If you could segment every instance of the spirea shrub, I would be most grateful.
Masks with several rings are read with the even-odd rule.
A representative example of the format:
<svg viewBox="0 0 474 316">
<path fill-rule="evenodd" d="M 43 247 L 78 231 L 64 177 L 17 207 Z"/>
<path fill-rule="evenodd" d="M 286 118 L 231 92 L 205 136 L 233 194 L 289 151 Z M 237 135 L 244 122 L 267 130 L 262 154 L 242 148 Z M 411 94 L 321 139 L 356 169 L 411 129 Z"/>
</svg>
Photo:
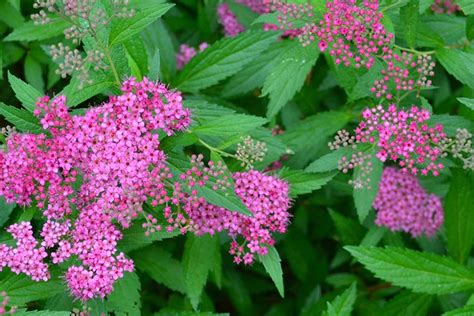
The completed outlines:
<svg viewBox="0 0 474 316">
<path fill-rule="evenodd" d="M 474 237 L 474 149 L 471 137 L 474 130 L 474 8 L 469 0 L 319 0 L 315 1 L 251 0 L 188 1 L 68 0 L 6 0 L 0 4 L 0 66 L 5 69 L 2 85 L 0 153 L 0 315 L 329 315 L 473 315 L 474 273 L 471 266 Z"/>
</svg>

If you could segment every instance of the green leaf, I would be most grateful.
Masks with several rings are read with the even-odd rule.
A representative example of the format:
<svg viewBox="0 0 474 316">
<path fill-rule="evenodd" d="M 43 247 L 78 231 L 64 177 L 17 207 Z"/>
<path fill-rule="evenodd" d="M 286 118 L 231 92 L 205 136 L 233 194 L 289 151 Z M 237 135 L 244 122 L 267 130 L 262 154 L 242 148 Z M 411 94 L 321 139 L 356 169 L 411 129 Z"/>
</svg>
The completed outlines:
<svg viewBox="0 0 474 316">
<path fill-rule="evenodd" d="M 474 130 L 474 122 L 463 117 L 455 115 L 441 114 L 431 115 L 430 122 L 434 124 L 440 124 L 443 126 L 443 130 L 448 136 L 453 137 L 456 135 L 458 129 L 462 129 L 462 128 L 466 129 L 472 133 Z"/>
<path fill-rule="evenodd" d="M 450 49 L 440 49 L 437 53 L 437 57 L 443 67 L 452 75 L 458 80 L 463 83 L 467 85 L 472 89 L 474 89 L 474 54 L 465 52 L 460 50 Z"/>
<path fill-rule="evenodd" d="M 461 8 L 463 12 L 467 15 L 474 14 L 474 2 L 473 2 L 470 0 L 458 0 L 457 3 Z"/>
<path fill-rule="evenodd" d="M 305 172 L 323 172 L 330 171 L 334 170 L 338 168 L 338 162 L 345 156 L 351 153 L 353 149 L 349 147 L 344 147 L 337 150 L 331 152 L 319 158 L 310 164 L 305 170 Z"/>
<path fill-rule="evenodd" d="M 397 286 L 404 287 L 417 293 L 436 294 L 448 294 L 474 289 L 474 272 L 447 257 L 440 256 L 432 253 L 425 253 L 412 250 L 394 247 L 379 248 L 375 247 L 353 246 L 346 246 L 345 249 L 349 252 L 370 271 L 374 273 L 376 277 L 392 283 Z"/>
<path fill-rule="evenodd" d="M 272 246 L 273 247 L 267 247 L 268 251 L 267 255 L 259 255 L 259 258 L 263 265 L 264 265 L 265 269 L 270 276 L 274 283 L 281 297 L 284 298 L 284 289 L 283 274 L 280 257 L 276 248 Z"/>
<path fill-rule="evenodd" d="M 4 116 L 6 120 L 13 124 L 17 128 L 22 131 L 25 132 L 39 133 L 43 131 L 42 127 L 39 124 L 38 119 L 29 112 L 25 110 L 10 106 L 0 102 L 0 115 Z"/>
<path fill-rule="evenodd" d="M 232 1 L 228 1 L 227 3 L 231 12 L 236 16 L 239 23 L 245 28 L 243 29 L 248 29 L 251 27 L 252 23 L 259 15 L 259 14 L 251 10 L 248 6 Z"/>
<path fill-rule="evenodd" d="M 285 169 L 279 174 L 280 178 L 288 182 L 290 187 L 290 197 L 294 198 L 299 195 L 309 193 L 319 189 L 330 181 L 338 172 L 318 173 L 319 174 L 311 173 L 306 173 L 301 170 L 295 170 Z"/>
<path fill-rule="evenodd" d="M 202 293 L 207 280 L 208 275 L 214 264 L 214 260 L 213 256 L 217 243 L 218 239 L 208 234 L 201 236 L 196 236 L 188 235 L 185 245 L 182 264 L 183 268 L 186 293 L 189 298 L 194 309 L 197 310 L 198 306 L 200 302 Z"/>
<path fill-rule="evenodd" d="M 346 125 L 350 118 L 350 117 L 347 113 L 339 112 L 334 112 L 321 112 L 316 115 L 309 117 L 302 121 L 293 128 L 287 129 L 284 134 L 279 136 L 287 146 L 289 146 L 294 152 L 305 151 L 319 143 L 325 143 L 328 137 L 330 137 L 340 129 Z M 311 137 L 308 137 L 308 131 L 311 131 Z"/>
<path fill-rule="evenodd" d="M 445 216 L 445 228 L 447 240 L 447 247 L 451 256 L 463 264 L 467 259 L 474 242 L 474 212 L 472 212 L 472 201 L 474 201 L 474 188 L 471 183 L 474 183 L 474 174 L 465 170 L 456 169 L 452 171 L 453 175 L 451 181 L 449 190 L 444 202 Z"/>
<path fill-rule="evenodd" d="M 123 278 L 119 279 L 114 285 L 113 291 L 107 298 L 106 305 L 107 309 L 113 311 L 117 315 L 118 312 L 124 313 L 129 316 L 133 316 L 134 315 L 139 316 L 141 315 L 140 311 L 141 307 L 140 294 L 141 288 L 140 281 L 138 276 L 135 272 L 125 273 Z"/>
<path fill-rule="evenodd" d="M 133 226 L 127 229 L 122 232 L 123 237 L 118 243 L 118 248 L 122 251 L 127 253 L 137 249 L 143 248 L 149 245 L 155 241 L 159 241 L 177 236 L 181 233 L 177 230 L 170 233 L 165 230 L 159 231 L 152 233 L 148 236 L 145 235 L 145 231 L 141 225 L 141 221 L 133 224 Z"/>
<path fill-rule="evenodd" d="M 39 91 L 30 85 L 21 80 L 10 73 L 8 73 L 8 80 L 10 85 L 14 92 L 16 97 L 22 104 L 25 108 L 31 112 L 35 110 L 36 106 L 35 105 L 38 99 L 44 95 Z"/>
<path fill-rule="evenodd" d="M 45 85 L 44 80 L 42 76 L 42 69 L 40 63 L 31 55 L 33 54 L 28 54 L 26 58 L 25 57 L 24 68 L 25 77 L 27 81 L 27 82 L 40 91 L 44 91 L 44 87 Z"/>
<path fill-rule="evenodd" d="M 32 41 L 43 40 L 51 38 L 62 34 L 65 28 L 70 26 L 70 24 L 62 19 L 58 18 L 52 18 L 50 23 L 45 24 L 37 25 L 32 21 L 26 22 L 16 29 L 6 37 L 5 36 L 4 41 Z"/>
<path fill-rule="evenodd" d="M 29 316 L 70 316 L 72 312 L 68 311 L 56 311 L 42 310 L 40 311 L 18 311 L 13 315 L 18 316 L 24 316 L 22 315 Z"/>
<path fill-rule="evenodd" d="M 208 203 L 222 207 L 228 210 L 237 212 L 248 216 L 252 216 L 252 214 L 235 193 L 236 192 L 222 192 L 219 190 L 217 191 L 212 189 L 213 181 L 209 181 L 205 186 L 197 188 L 198 196 L 205 198 Z"/>
<path fill-rule="evenodd" d="M 134 36 L 127 41 L 123 43 L 123 44 L 128 55 L 135 63 L 138 68 L 139 73 L 141 77 L 145 76 L 148 72 L 148 54 L 142 39 L 140 36 Z"/>
<path fill-rule="evenodd" d="M 278 62 L 278 56 L 290 46 L 288 45 L 292 45 L 292 41 L 281 41 L 273 44 L 263 53 L 256 58 L 227 82 L 222 92 L 222 97 L 232 97 L 250 92 L 255 89 L 263 86 L 265 80 L 273 68 Z"/>
<path fill-rule="evenodd" d="M 5 201 L 4 197 L 0 197 L 0 229 L 8 220 L 10 215 L 14 208 L 15 208 L 16 204 L 9 204 Z"/>
<path fill-rule="evenodd" d="M 330 209 L 329 213 L 333 221 L 339 236 L 340 236 L 343 245 L 355 245 L 359 244 L 363 237 L 365 229 L 356 221 L 343 215 L 336 212 Z"/>
<path fill-rule="evenodd" d="M 66 96 L 67 100 L 67 106 L 71 108 L 76 106 L 85 101 L 99 94 L 104 92 L 115 85 L 115 82 L 109 80 L 106 76 L 102 75 L 95 75 L 90 77 L 93 81 L 93 83 L 89 85 L 86 85 L 79 90 L 80 82 L 76 77 L 72 78 L 69 84 L 65 87 L 61 93 Z"/>
<path fill-rule="evenodd" d="M 474 313 L 474 305 L 467 305 L 465 306 L 442 314 L 442 316 L 472 316 Z"/>
<path fill-rule="evenodd" d="M 433 301 L 433 297 L 425 294 L 412 293 L 408 291 L 403 291 L 392 299 L 386 304 L 383 307 L 384 312 L 384 316 L 398 316 L 402 315 L 419 316 L 426 316 L 429 308 Z"/>
<path fill-rule="evenodd" d="M 306 78 L 319 57 L 319 51 L 315 46 L 315 42 L 307 47 L 303 47 L 298 41 L 292 41 L 292 45 L 287 47 L 277 59 L 278 61 L 265 81 L 262 92 L 262 96 L 268 95 L 270 100 L 267 110 L 267 117 L 271 118 L 277 114 L 294 96 L 302 87 Z"/>
<path fill-rule="evenodd" d="M 9 26 L 13 28 L 16 28 L 22 25 L 24 21 L 23 17 L 17 8 L 16 8 L 10 3 L 6 1 L 0 1 L 0 12 L 2 12 L 2 14 L 0 14 L 0 21 L 2 21 Z"/>
<path fill-rule="evenodd" d="M 378 184 L 381 178 L 383 169 L 383 163 L 377 158 L 374 155 L 371 160 L 372 166 L 372 170 L 369 176 L 370 180 L 370 183 L 362 188 L 354 188 L 354 192 L 353 194 L 358 216 L 361 223 L 364 221 L 372 207 L 373 202 L 377 194 L 378 190 Z M 360 166 L 354 170 L 353 178 L 355 182 L 359 177 L 363 177 L 362 172 Z"/>
<path fill-rule="evenodd" d="M 142 250 L 133 252 L 131 255 L 137 267 L 141 270 L 146 273 L 154 280 L 159 283 L 164 285 L 169 288 L 184 294 L 186 290 L 182 265 L 179 261 L 171 257 L 170 253 L 157 246 L 151 246 Z"/>
<path fill-rule="evenodd" d="M 187 92 L 196 92 L 202 89 L 209 87 L 230 76 L 240 71 L 247 64 L 253 60 L 273 42 L 274 42 L 277 36 L 274 32 L 254 31 L 248 31 L 236 37 L 222 39 L 212 45 L 202 52 L 196 55 L 183 69 L 176 80 L 175 85 L 179 90 Z"/>
<path fill-rule="evenodd" d="M 231 136 L 240 134 L 249 131 L 253 130 L 267 123 L 267 119 L 255 116 L 240 114 L 228 114 L 230 115 L 225 115 L 218 118 L 206 121 L 197 126 L 193 128 L 193 132 L 199 135 L 224 136 Z"/>
<path fill-rule="evenodd" d="M 461 98 L 457 98 L 457 100 L 468 107 L 469 109 L 474 110 L 474 99 L 472 99 L 460 97 Z"/>
<path fill-rule="evenodd" d="M 322 314 L 328 316 L 350 316 L 352 313 L 353 306 L 355 302 L 356 298 L 356 283 L 351 283 L 353 284 L 340 295 L 335 298 L 330 304 L 328 301 L 328 311 Z"/>
<path fill-rule="evenodd" d="M 466 38 L 470 41 L 474 40 L 474 15 L 470 15 L 467 17 L 466 24 Z"/>
<path fill-rule="evenodd" d="M 405 38 L 409 47 L 414 48 L 416 43 L 417 35 L 417 29 L 419 17 L 419 0 L 409 0 L 408 4 L 400 9 L 400 16 L 401 22 L 403 26 L 403 30 Z"/>
<path fill-rule="evenodd" d="M 10 305 L 23 305 L 28 302 L 45 299 L 53 296 L 64 291 L 65 291 L 63 280 L 59 278 L 55 277 L 46 282 L 42 281 L 38 282 L 30 280 L 32 279 L 24 274 L 19 275 L 3 272 L 0 281 L 0 289 L 7 292 L 10 299 Z"/>
<path fill-rule="evenodd" d="M 132 18 L 120 19 L 115 19 L 113 20 L 109 37 L 109 45 L 113 46 L 129 39 L 138 33 L 157 19 L 163 15 L 170 9 L 174 6 L 174 4 L 164 3 L 151 3 L 148 5 L 143 7 L 136 12 Z"/>
</svg>

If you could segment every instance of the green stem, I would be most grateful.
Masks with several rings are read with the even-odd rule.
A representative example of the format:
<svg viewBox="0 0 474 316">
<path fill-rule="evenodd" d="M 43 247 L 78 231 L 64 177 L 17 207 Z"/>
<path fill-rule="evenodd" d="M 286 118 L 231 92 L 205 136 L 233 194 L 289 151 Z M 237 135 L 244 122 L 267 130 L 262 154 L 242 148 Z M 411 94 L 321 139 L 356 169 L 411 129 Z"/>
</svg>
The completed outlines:
<svg viewBox="0 0 474 316">
<path fill-rule="evenodd" d="M 403 51 L 410 52 L 416 54 L 422 54 L 426 55 L 429 54 L 433 54 L 436 52 L 434 51 L 418 51 L 414 49 L 411 49 L 399 46 L 395 44 L 393 46 Z"/>
<path fill-rule="evenodd" d="M 199 142 L 211 151 L 214 151 L 220 154 L 225 157 L 230 157 L 235 158 L 235 156 L 219 149 L 212 146 L 205 142 L 201 139 L 199 139 Z"/>
</svg>

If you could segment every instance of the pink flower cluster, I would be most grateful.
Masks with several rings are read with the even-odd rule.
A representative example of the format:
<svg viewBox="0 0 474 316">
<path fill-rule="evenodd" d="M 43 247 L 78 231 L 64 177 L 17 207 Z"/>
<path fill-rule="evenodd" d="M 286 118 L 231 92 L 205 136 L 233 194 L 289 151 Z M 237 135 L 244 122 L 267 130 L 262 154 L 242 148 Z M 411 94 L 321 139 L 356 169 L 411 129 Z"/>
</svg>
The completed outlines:
<svg viewBox="0 0 474 316">
<path fill-rule="evenodd" d="M 42 246 L 38 247 L 38 243 L 33 234 L 33 228 L 29 222 L 23 222 L 11 225 L 7 230 L 16 241 L 17 247 L 15 248 L 0 244 L 0 271 L 5 267 L 10 268 L 12 272 L 19 274 L 20 273 L 24 273 L 36 281 L 45 281 L 49 279 L 50 275 L 48 271 L 48 266 L 43 261 L 47 256 L 46 249 Z"/>
<path fill-rule="evenodd" d="M 289 222 L 290 215 L 287 211 L 289 207 L 288 184 L 281 180 L 253 170 L 246 172 L 232 174 L 235 182 L 235 193 L 250 210 L 254 216 L 249 217 L 208 203 L 202 200 L 194 201 L 185 204 L 184 209 L 189 219 L 189 224 L 193 232 L 199 235 L 207 233 L 212 234 L 222 231 L 227 231 L 229 235 L 234 240 L 231 245 L 230 253 L 234 256 L 234 262 L 249 264 L 253 263 L 255 254 L 263 255 L 267 254 L 267 246 L 272 246 L 275 242 L 271 234 L 273 232 L 284 233 Z M 243 240 L 239 245 L 239 238 Z"/>
<path fill-rule="evenodd" d="M 334 63 L 357 68 L 364 67 L 368 69 L 372 68 L 378 58 L 386 64 L 381 72 L 381 78 L 376 80 L 371 90 L 378 98 L 385 97 L 390 101 L 395 95 L 400 98 L 399 92 L 409 93 L 413 90 L 431 86 L 430 77 L 434 75 L 433 69 L 435 65 L 430 56 L 422 53 L 416 56 L 407 52 L 398 53 L 392 48 L 393 34 L 387 32 L 382 22 L 383 13 L 379 12 L 379 0 L 334 0 L 326 3 L 327 11 L 321 21 L 315 23 L 311 19 L 313 15 L 311 5 L 286 4 L 278 0 L 273 0 L 272 10 L 279 12 L 279 28 L 289 30 L 299 30 L 298 37 L 304 46 L 317 39 L 320 50 L 324 51 L 328 50 L 330 55 L 334 57 Z M 306 23 L 299 29 L 295 29 L 294 25 L 297 21 Z"/>
<path fill-rule="evenodd" d="M 355 130 L 355 140 L 359 143 L 366 143 L 375 144 L 378 149 L 376 155 L 383 163 L 387 160 L 397 161 L 402 170 L 416 175 L 420 171 L 422 175 L 426 175 L 431 172 L 436 177 L 444 166 L 440 163 L 436 163 L 437 159 L 441 157 L 442 152 L 437 145 L 446 138 L 442 125 L 439 124 L 434 127 L 430 127 L 426 122 L 430 118 L 430 114 L 427 110 L 412 106 L 410 110 L 397 110 L 396 105 L 390 105 L 387 111 L 380 105 L 375 108 L 367 109 L 362 112 L 363 119 Z"/>
<path fill-rule="evenodd" d="M 458 11 L 461 11 L 461 9 L 457 3 L 456 4 L 456 0 L 435 0 L 431 7 L 431 9 L 434 13 L 441 14 L 447 14 L 449 15 L 454 14 Z"/>
<path fill-rule="evenodd" d="M 98 107 L 87 110 L 84 116 L 69 116 L 65 97 L 60 96 L 52 100 L 45 96 L 38 101 L 35 114 L 41 117 L 41 125 L 52 136 L 13 133 L 7 140 L 7 150 L 0 153 L 0 193 L 7 201 L 25 205 L 35 201 L 48 220 L 41 231 L 41 235 L 44 239 L 38 249 L 29 223 L 13 224 L 8 230 L 17 241 L 17 249 L 1 245 L 0 267 L 7 266 L 17 273 L 23 272 L 36 280 L 44 280 L 48 278 L 47 266 L 42 261 L 47 255 L 45 248 L 59 247 L 51 255 L 53 263 L 60 263 L 74 255 L 83 262 L 81 266 L 71 266 L 66 273 L 66 279 L 73 294 L 83 301 L 97 296 L 104 297 L 112 291 L 113 283 L 127 271 L 133 271 L 133 263 L 121 253 L 116 253 L 116 243 L 122 237 L 114 222 L 126 228 L 142 209 L 141 205 L 148 199 L 158 200 L 167 198 L 164 181 L 172 176 L 165 164 L 165 153 L 159 149 L 159 135 L 152 131 L 160 129 L 169 135 L 188 126 L 190 122 L 190 111 L 183 108 L 181 93 L 168 90 L 164 85 L 148 81 L 137 82 L 132 78 L 122 84 L 122 95 L 110 97 L 109 101 Z M 74 223 L 70 223 L 68 216 L 80 212 Z"/>
<path fill-rule="evenodd" d="M 185 44 L 180 45 L 180 49 L 176 57 L 176 66 L 178 70 L 182 69 L 198 52 L 201 52 L 205 50 L 208 46 L 209 45 L 205 42 L 204 42 L 199 45 L 199 49 L 197 51 L 196 49 Z"/>
<path fill-rule="evenodd" d="M 233 37 L 245 31 L 244 27 L 240 23 L 234 13 L 232 12 L 227 3 L 222 3 L 218 5 L 217 12 L 220 24 L 224 27 L 224 34 L 229 37 Z"/>
<path fill-rule="evenodd" d="M 0 315 L 7 315 L 7 314 L 11 315 L 15 314 L 16 310 L 16 308 L 15 306 L 11 307 L 8 307 L 8 306 L 10 299 L 5 291 L 2 291 L 0 294 L 2 301 L 0 305 Z"/>
<path fill-rule="evenodd" d="M 370 90 L 375 94 L 377 98 L 384 96 L 389 100 L 393 99 L 392 91 L 409 93 L 416 88 L 430 87 L 432 82 L 429 78 L 434 76 L 434 71 L 435 64 L 432 60 L 431 56 L 427 55 L 422 55 L 414 56 L 413 54 L 404 52 L 400 55 L 390 51 L 384 58 L 386 61 L 386 68 L 381 71 L 382 78 L 375 80 L 374 85 Z"/>
<path fill-rule="evenodd" d="M 444 217 L 442 205 L 439 197 L 432 194 L 428 194 L 421 186 L 416 176 L 407 173 L 392 167 L 389 167 L 384 169 L 379 186 L 379 190 L 373 204 L 374 209 L 377 211 L 377 217 L 375 223 L 380 226 L 384 226 L 393 231 L 403 231 L 409 233 L 414 237 L 419 236 L 424 233 L 428 236 L 434 235 L 444 221 Z"/>
</svg>

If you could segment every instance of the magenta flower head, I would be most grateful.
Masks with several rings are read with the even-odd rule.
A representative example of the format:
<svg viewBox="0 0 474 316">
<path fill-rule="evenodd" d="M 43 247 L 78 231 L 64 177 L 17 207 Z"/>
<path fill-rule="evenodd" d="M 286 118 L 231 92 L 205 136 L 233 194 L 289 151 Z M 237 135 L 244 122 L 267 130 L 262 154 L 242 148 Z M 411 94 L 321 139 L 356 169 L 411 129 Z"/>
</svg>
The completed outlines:
<svg viewBox="0 0 474 316">
<path fill-rule="evenodd" d="M 209 45 L 205 42 L 204 42 L 199 45 L 199 51 L 198 51 L 193 47 L 191 47 L 185 44 L 180 45 L 180 49 L 177 55 L 176 56 L 176 66 L 178 70 L 182 69 L 196 54 L 205 50 L 208 46 Z"/>
<path fill-rule="evenodd" d="M 27 205 L 35 201 L 47 220 L 40 233 L 41 243 L 34 238 L 31 224 L 24 222 L 10 226 L 7 230 L 16 240 L 16 248 L 0 244 L 0 268 L 9 267 L 14 273 L 25 273 L 36 281 L 49 279 L 48 265 L 43 262 L 49 255 L 53 264 L 58 264 L 72 257 L 80 261 L 68 269 L 65 278 L 73 295 L 84 301 L 97 297 L 104 297 L 112 291 L 114 282 L 123 276 L 124 272 L 133 270 L 133 262 L 115 248 L 122 236 L 115 223 L 127 228 L 132 220 L 142 211 L 142 204 L 149 199 L 163 199 L 167 194 L 164 183 L 171 175 L 166 166 L 166 156 L 160 148 L 159 136 L 155 131 L 160 130 L 169 135 L 186 128 L 190 123 L 190 111 L 183 107 L 181 93 L 167 89 L 165 85 L 144 79 L 140 83 L 131 77 L 122 84 L 122 95 L 110 97 L 109 101 L 97 107 L 88 109 L 83 116 L 72 116 L 67 112 L 66 97 L 59 96 L 52 100 L 48 97 L 38 99 L 35 115 L 39 117 L 42 126 L 48 133 L 38 135 L 13 133 L 7 138 L 5 151 L 0 151 L 0 193 L 9 202 Z"/>
<path fill-rule="evenodd" d="M 375 223 L 380 226 L 386 227 L 392 231 L 403 231 L 408 233 L 415 237 L 425 234 L 428 236 L 434 235 L 444 221 L 444 214 L 440 198 L 432 194 L 428 194 L 421 186 L 416 176 L 407 173 L 393 167 L 388 167 L 384 169 L 380 183 L 378 192 L 373 204 L 374 209 L 378 212 Z"/>
<path fill-rule="evenodd" d="M 268 246 L 272 246 L 275 242 L 272 236 L 272 232 L 285 233 L 290 217 L 288 210 L 290 205 L 288 194 L 288 184 L 284 181 L 251 169 L 251 171 L 232 174 L 235 182 L 235 192 L 252 213 L 251 217 L 216 206 L 203 201 L 187 203 L 184 208 L 191 221 L 194 232 L 198 235 L 207 233 L 212 234 L 226 230 L 232 240 L 230 252 L 234 257 L 234 262 L 249 264 L 253 263 L 255 254 L 266 255 Z"/>
<path fill-rule="evenodd" d="M 355 130 L 355 138 L 356 142 L 375 144 L 378 150 L 376 156 L 383 162 L 388 160 L 397 161 L 402 170 L 416 175 L 420 171 L 422 175 L 426 175 L 431 172 L 436 177 L 444 166 L 436 160 L 442 156 L 442 150 L 438 147 L 442 140 L 446 138 L 442 125 L 437 125 L 431 128 L 427 123 L 430 117 L 430 113 L 426 110 L 414 106 L 407 110 L 397 110 L 396 105 L 390 105 L 387 111 L 380 105 L 375 108 L 367 109 L 362 112 L 363 119 Z"/>
<path fill-rule="evenodd" d="M 227 3 L 223 3 L 218 5 L 217 11 L 219 22 L 224 28 L 224 34 L 228 37 L 233 37 L 245 31 L 244 27 L 240 23 L 235 15 L 230 9 Z"/>
</svg>

